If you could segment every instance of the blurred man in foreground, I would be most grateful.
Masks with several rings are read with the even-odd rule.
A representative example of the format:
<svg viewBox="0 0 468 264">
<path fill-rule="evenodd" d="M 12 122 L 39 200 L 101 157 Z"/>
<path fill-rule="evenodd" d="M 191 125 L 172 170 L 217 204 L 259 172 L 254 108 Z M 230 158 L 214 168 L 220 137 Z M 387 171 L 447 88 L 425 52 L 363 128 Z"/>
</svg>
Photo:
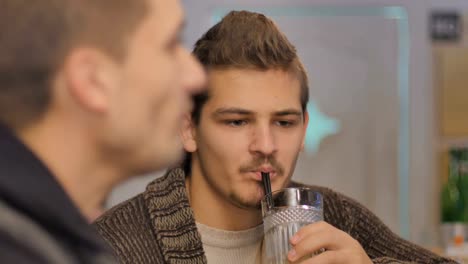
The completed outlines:
<svg viewBox="0 0 468 264">
<path fill-rule="evenodd" d="M 114 186 L 131 176 L 154 171 L 175 162 L 181 154 L 181 143 L 177 136 L 184 112 L 191 110 L 190 96 L 204 84 L 204 74 L 202 68 L 182 46 L 179 40 L 184 15 L 178 0 L 46 0 L 42 1 L 0 0 L 0 263 L 107 263 L 109 256 L 104 245 L 88 224 L 101 213 L 104 200 Z"/>
</svg>

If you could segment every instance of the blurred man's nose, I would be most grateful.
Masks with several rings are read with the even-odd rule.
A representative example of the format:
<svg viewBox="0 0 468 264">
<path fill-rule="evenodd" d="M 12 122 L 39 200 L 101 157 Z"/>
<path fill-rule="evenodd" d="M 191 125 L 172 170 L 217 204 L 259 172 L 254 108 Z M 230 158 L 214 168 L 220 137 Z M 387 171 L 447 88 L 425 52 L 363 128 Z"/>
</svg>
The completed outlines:
<svg viewBox="0 0 468 264">
<path fill-rule="evenodd" d="M 184 48 L 182 48 L 182 57 L 183 55 L 182 64 L 182 71 L 179 78 L 182 78 L 182 84 L 185 90 L 192 94 L 200 92 L 206 87 L 206 83 L 207 79 L 206 77 L 206 73 L 203 67 L 195 57 L 191 54 Z"/>
</svg>

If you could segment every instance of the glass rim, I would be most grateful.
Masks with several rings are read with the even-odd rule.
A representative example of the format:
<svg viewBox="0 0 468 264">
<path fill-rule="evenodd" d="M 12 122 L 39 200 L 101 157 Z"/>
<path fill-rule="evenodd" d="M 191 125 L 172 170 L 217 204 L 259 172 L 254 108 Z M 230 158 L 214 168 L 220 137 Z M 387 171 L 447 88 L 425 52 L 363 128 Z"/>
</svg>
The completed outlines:
<svg viewBox="0 0 468 264">
<path fill-rule="evenodd" d="M 267 197 L 272 197 L 276 194 L 285 192 L 289 190 L 306 191 L 311 191 L 318 194 L 323 197 L 322 193 L 320 191 L 313 189 L 309 187 L 285 187 L 287 188 L 282 188 L 278 190 L 272 192 L 263 196 L 261 200 L 262 201 L 264 201 Z"/>
<path fill-rule="evenodd" d="M 304 187 L 306 186 L 302 187 L 302 186 L 300 187 L 287 187 L 279 189 L 275 191 L 272 191 L 269 195 L 277 193 L 286 191 L 287 190 L 310 190 L 315 192 L 319 192 L 309 187 Z"/>
<path fill-rule="evenodd" d="M 261 200 L 262 211 L 268 211 L 276 208 L 276 209 L 288 207 L 296 207 L 323 208 L 323 196 L 321 192 L 317 190 L 307 187 L 289 187 L 277 190 L 269 194 L 264 196 Z M 298 195 L 304 192 L 311 193 L 313 195 Z M 284 195 L 280 194 L 284 193 Z"/>
</svg>

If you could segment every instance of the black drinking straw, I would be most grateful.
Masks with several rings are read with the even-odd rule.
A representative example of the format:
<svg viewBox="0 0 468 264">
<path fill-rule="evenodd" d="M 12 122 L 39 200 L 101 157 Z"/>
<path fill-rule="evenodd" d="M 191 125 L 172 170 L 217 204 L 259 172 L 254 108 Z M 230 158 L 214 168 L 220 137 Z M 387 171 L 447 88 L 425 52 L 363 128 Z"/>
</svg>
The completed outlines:
<svg viewBox="0 0 468 264">
<path fill-rule="evenodd" d="M 270 177 L 268 172 L 261 172 L 263 185 L 266 197 L 266 201 L 269 207 L 270 206 L 272 205 L 271 201 L 271 197 L 269 196 L 271 193 L 271 186 Z"/>
</svg>

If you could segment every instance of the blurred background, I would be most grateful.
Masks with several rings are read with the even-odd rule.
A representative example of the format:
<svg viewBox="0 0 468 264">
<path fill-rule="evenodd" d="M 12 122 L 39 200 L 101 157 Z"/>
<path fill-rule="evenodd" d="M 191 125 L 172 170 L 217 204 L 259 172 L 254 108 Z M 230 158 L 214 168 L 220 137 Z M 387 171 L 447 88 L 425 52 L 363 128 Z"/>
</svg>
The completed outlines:
<svg viewBox="0 0 468 264">
<path fill-rule="evenodd" d="M 453 255 L 466 253 L 465 241 L 468 218 L 468 179 L 465 194 L 462 187 L 468 177 L 468 31 L 468 0 L 247 0 L 228 1 L 224 0 L 185 0 L 187 23 L 184 42 L 191 50 L 196 40 L 225 14 L 231 10 L 248 10 L 264 13 L 275 21 L 296 47 L 309 73 L 311 101 L 308 107 L 310 123 L 307 139 L 307 148 L 298 162 L 294 179 L 305 183 L 327 186 L 354 198 L 372 210 L 394 231 L 405 238 L 431 249 Z M 108 202 L 110 207 L 143 191 L 147 183 L 159 175 L 155 174 L 142 177 L 124 184 L 113 193 Z"/>
</svg>

